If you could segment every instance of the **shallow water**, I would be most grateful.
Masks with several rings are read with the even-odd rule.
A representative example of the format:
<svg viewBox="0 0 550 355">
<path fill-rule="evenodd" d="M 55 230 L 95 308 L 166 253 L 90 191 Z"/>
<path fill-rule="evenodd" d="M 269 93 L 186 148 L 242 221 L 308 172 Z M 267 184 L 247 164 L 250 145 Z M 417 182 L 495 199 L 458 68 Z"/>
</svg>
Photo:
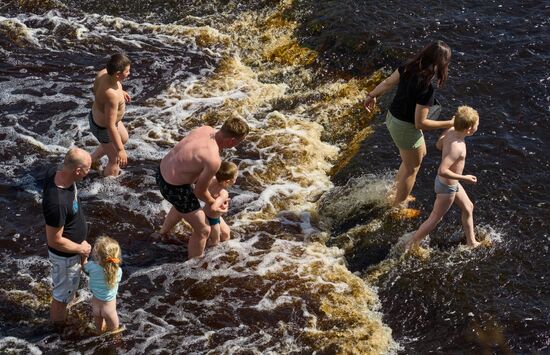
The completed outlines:
<svg viewBox="0 0 550 355">
<path fill-rule="evenodd" d="M 545 183 L 550 166 L 543 142 L 549 142 L 548 44 L 548 5 L 543 2 L 505 3 L 471 1 L 460 5 L 401 1 L 382 5 L 356 1 L 290 2 L 122 2 L 25 1 L 0 4 L 0 156 L 0 198 L 5 209 L 0 221 L 1 351 L 51 353 L 60 348 L 88 353 L 117 350 L 123 352 L 248 353 L 383 353 L 546 352 L 549 344 L 548 245 L 549 200 Z M 123 247 L 124 275 L 119 294 L 119 314 L 126 329 L 117 337 L 91 336 L 89 294 L 84 287 L 71 313 L 72 328 L 56 334 L 47 325 L 50 284 L 39 192 L 33 178 L 45 165 L 58 163 L 68 147 L 75 144 L 91 151 L 97 143 L 86 128 L 94 71 L 101 68 L 110 52 L 124 49 L 133 61 L 131 77 L 126 84 L 133 99 L 127 110 L 129 166 L 119 179 L 102 179 L 94 172 L 80 186 L 90 226 L 90 241 L 105 233 L 118 239 Z M 475 218 L 479 234 L 490 245 L 471 252 L 463 247 L 458 212 L 453 209 L 432 235 L 425 253 L 402 258 L 394 246 L 403 235 L 414 230 L 428 214 L 434 198 L 431 188 L 439 157 L 432 147 L 437 135 L 426 133 L 429 151 L 413 192 L 417 199 L 410 206 L 422 210 L 420 218 L 394 219 L 383 204 L 399 159 L 382 122 L 391 94 L 382 99 L 380 114 L 367 117 L 360 103 L 365 93 L 402 60 L 433 38 L 444 39 L 454 51 L 448 82 L 438 96 L 448 116 L 458 104 L 470 104 L 481 113 L 480 130 L 469 140 L 466 170 L 478 176 L 479 185 L 465 187 L 476 205 Z M 160 159 L 189 130 L 201 124 L 218 125 L 235 110 L 249 121 L 254 130 L 243 145 L 223 155 L 238 164 L 241 172 L 233 193 L 229 220 L 235 240 L 210 250 L 203 261 L 186 261 L 186 251 L 180 247 L 152 244 L 147 236 L 159 226 L 169 207 L 155 187 L 153 172 Z M 182 235 L 189 231 L 183 225 L 177 228 Z"/>
</svg>

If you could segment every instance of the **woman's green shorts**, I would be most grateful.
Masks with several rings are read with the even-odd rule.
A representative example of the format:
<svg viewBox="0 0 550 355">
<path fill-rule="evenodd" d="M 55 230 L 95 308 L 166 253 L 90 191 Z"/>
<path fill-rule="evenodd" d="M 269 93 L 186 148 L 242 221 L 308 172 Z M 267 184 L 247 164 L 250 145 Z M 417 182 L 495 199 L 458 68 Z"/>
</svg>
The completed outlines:
<svg viewBox="0 0 550 355">
<path fill-rule="evenodd" d="M 394 142 L 398 148 L 406 150 L 417 149 L 425 144 L 423 134 L 421 130 L 415 128 L 414 124 L 400 120 L 396 118 L 388 111 L 386 119 L 386 125 Z"/>
</svg>

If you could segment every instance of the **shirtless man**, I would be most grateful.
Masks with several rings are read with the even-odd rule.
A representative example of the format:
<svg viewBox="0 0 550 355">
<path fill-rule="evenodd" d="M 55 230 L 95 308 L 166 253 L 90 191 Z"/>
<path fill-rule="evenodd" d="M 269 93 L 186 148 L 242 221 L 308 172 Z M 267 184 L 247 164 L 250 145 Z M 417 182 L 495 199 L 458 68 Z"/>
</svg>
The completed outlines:
<svg viewBox="0 0 550 355">
<path fill-rule="evenodd" d="M 203 126 L 193 130 L 184 138 L 162 159 L 157 174 L 157 183 L 164 198 L 173 205 L 164 222 L 159 233 L 161 238 L 165 237 L 182 218 L 190 224 L 193 230 L 188 246 L 188 258 L 202 257 L 210 232 L 210 227 L 207 222 L 205 214 L 199 203 L 198 198 L 211 207 L 216 201 L 208 190 L 208 186 L 221 165 L 220 150 L 235 147 L 245 138 L 249 131 L 249 127 L 244 120 L 237 118 L 229 118 L 218 131 L 209 126 Z"/>
<path fill-rule="evenodd" d="M 92 154 L 92 161 L 95 166 L 101 157 L 106 154 L 109 160 L 103 171 L 103 176 L 118 176 L 121 167 L 127 166 L 127 156 L 124 146 L 128 139 L 128 133 L 122 121 L 121 121 L 125 112 L 125 103 L 130 101 L 130 97 L 128 93 L 123 90 L 121 82 L 129 76 L 130 72 L 130 60 L 123 54 L 114 54 L 108 62 L 106 68 L 98 72 L 94 82 L 93 91 L 95 98 L 91 111 L 88 117 L 91 131 L 101 144 Z"/>
<path fill-rule="evenodd" d="M 454 118 L 454 126 L 443 133 L 436 144 L 437 149 L 442 150 L 442 158 L 435 181 L 434 189 L 436 194 L 436 199 L 431 213 L 429 217 L 414 234 L 412 238 L 407 244 L 406 249 L 418 246 L 423 238 L 433 230 L 455 202 L 461 210 L 461 221 L 466 236 L 467 246 L 474 247 L 479 245 L 475 238 L 473 218 L 473 204 L 459 181 L 469 184 L 477 184 L 477 178 L 473 175 L 463 175 L 463 170 L 465 165 L 466 151 L 465 137 L 471 136 L 478 130 L 479 118 L 477 111 L 467 106 L 460 106 Z"/>
</svg>

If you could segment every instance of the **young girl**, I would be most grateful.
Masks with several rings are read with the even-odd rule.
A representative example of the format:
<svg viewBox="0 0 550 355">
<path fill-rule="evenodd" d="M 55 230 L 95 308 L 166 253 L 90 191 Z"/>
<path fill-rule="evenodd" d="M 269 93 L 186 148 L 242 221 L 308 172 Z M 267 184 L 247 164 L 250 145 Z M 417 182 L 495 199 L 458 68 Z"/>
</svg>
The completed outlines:
<svg viewBox="0 0 550 355">
<path fill-rule="evenodd" d="M 84 258 L 84 271 L 89 277 L 89 286 L 93 294 L 92 301 L 92 307 L 94 320 L 98 333 L 109 331 L 116 331 L 119 327 L 119 321 L 116 309 L 116 297 L 119 283 L 121 279 L 122 273 L 120 266 L 121 260 L 121 252 L 120 247 L 117 241 L 107 236 L 102 236 L 97 239 L 93 248 L 92 253 L 94 261 L 88 261 Z"/>
</svg>

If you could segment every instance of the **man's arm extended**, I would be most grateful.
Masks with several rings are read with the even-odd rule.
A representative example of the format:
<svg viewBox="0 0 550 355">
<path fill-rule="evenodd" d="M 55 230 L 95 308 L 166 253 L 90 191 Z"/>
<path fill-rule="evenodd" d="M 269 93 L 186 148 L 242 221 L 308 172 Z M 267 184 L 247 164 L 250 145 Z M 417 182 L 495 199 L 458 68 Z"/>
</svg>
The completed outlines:
<svg viewBox="0 0 550 355">
<path fill-rule="evenodd" d="M 207 162 L 203 165 L 203 169 L 200 174 L 198 178 L 194 188 L 194 192 L 195 196 L 209 205 L 214 204 L 215 200 L 212 196 L 208 190 L 209 185 L 212 179 L 221 165 L 221 161 L 219 159 L 214 162 Z"/>
<path fill-rule="evenodd" d="M 85 241 L 79 244 L 72 241 L 67 238 L 63 237 L 63 233 L 64 227 L 53 227 L 46 225 L 46 230 L 47 242 L 49 246 L 61 252 L 72 253 L 76 253 L 84 255 L 88 255 L 91 250 L 90 244 Z"/>
</svg>

